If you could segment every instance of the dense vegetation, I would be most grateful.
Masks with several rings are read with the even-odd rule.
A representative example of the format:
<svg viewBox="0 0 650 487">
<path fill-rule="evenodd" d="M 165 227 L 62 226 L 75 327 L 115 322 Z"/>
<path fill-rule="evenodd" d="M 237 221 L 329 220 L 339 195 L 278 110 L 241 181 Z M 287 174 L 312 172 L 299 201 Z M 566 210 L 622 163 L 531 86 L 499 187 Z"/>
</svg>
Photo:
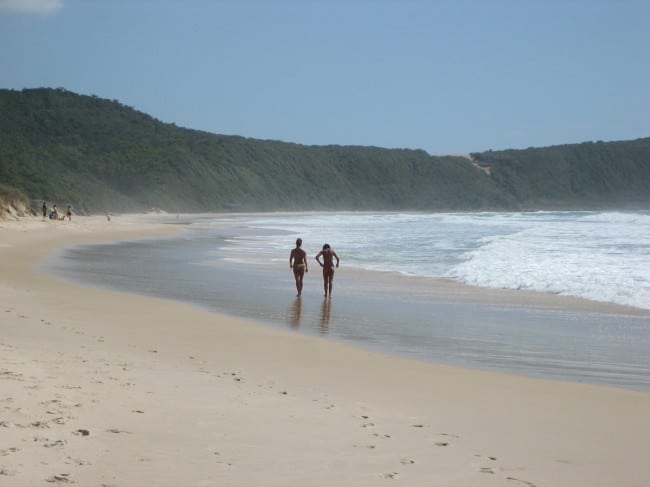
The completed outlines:
<svg viewBox="0 0 650 487">
<path fill-rule="evenodd" d="M 587 208 L 618 207 L 650 208 L 650 137 L 633 141 L 587 143 L 522 150 L 512 150 L 471 154 L 476 163 L 489 168 L 495 183 L 523 207 L 532 208 L 562 208 L 583 207 Z"/>
<path fill-rule="evenodd" d="M 559 207 L 650 206 L 650 138 L 627 142 L 585 144 L 538 149 L 473 154 L 474 161 L 490 171 L 482 170 L 467 157 L 433 157 L 421 150 L 385 149 L 372 147 L 310 146 L 211 134 L 163 123 L 115 101 L 75 94 L 62 89 L 35 89 L 19 91 L 0 90 L 0 182 L 19 189 L 33 200 L 45 199 L 62 205 L 70 203 L 79 211 L 138 211 L 156 208 L 173 211 L 257 210 L 459 210 L 552 208 Z"/>
</svg>

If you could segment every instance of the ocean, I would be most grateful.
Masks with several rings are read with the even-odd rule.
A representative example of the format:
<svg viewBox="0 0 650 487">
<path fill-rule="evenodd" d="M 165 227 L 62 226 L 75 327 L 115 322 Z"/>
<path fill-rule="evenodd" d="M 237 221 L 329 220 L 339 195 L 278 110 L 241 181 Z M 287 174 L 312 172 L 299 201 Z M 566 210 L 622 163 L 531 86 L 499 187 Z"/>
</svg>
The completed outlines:
<svg viewBox="0 0 650 487">
<path fill-rule="evenodd" d="M 347 265 L 369 270 L 396 272 L 414 276 L 451 278 L 467 284 L 485 287 L 528 290 L 553 293 L 650 309 L 650 213 L 608 213 L 538 212 L 534 213 L 478 213 L 442 214 L 308 215 L 268 218 L 253 218 L 246 221 L 247 225 L 270 231 L 290 230 L 310 242 L 315 255 L 320 243 L 331 242 L 346 258 Z M 284 260 L 288 241 L 281 232 L 275 235 L 240 236 L 221 249 L 237 260 L 237 253 L 256 259 L 263 258 Z"/>
<path fill-rule="evenodd" d="M 68 248 L 47 266 L 50 271 L 63 278 L 91 285 L 187 302 L 212 311 L 258 320 L 264 323 L 384 352 L 434 362 L 562 380 L 597 383 L 650 391 L 650 318 L 647 314 L 525 306 L 500 301 L 455 299 L 432 291 L 446 281 L 480 287 L 568 296 L 644 310 L 650 309 L 650 212 L 524 212 L 516 213 L 316 213 L 235 215 L 169 216 L 169 224 L 184 224 L 184 231 L 177 237 Z M 341 258 L 341 267 L 335 275 L 333 299 L 323 299 L 320 269 L 312 257 L 328 242 Z M 296 299 L 293 278 L 287 262 L 296 237 L 300 237 L 310 259 L 302 299 Z"/>
</svg>

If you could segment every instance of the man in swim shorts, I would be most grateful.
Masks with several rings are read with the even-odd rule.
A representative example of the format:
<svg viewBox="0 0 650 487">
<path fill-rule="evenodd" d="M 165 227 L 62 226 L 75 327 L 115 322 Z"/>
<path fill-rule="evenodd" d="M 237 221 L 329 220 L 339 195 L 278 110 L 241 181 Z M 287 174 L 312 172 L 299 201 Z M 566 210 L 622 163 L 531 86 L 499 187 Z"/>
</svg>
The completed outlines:
<svg viewBox="0 0 650 487">
<path fill-rule="evenodd" d="M 331 297 L 332 291 L 334 272 L 334 267 L 338 268 L 339 266 L 339 258 L 335 251 L 327 243 L 323 245 L 322 250 L 317 254 L 316 259 L 323 269 L 324 292 L 325 297 Z M 322 255 L 323 262 L 319 259 Z M 336 259 L 336 264 L 334 265 L 334 259 Z"/>
<path fill-rule="evenodd" d="M 308 272 L 306 253 L 301 247 L 303 239 L 299 238 L 296 241 L 296 247 L 291 252 L 289 262 L 290 266 L 293 270 L 297 292 L 297 297 L 301 296 L 303 285 L 303 279 L 305 272 Z"/>
</svg>

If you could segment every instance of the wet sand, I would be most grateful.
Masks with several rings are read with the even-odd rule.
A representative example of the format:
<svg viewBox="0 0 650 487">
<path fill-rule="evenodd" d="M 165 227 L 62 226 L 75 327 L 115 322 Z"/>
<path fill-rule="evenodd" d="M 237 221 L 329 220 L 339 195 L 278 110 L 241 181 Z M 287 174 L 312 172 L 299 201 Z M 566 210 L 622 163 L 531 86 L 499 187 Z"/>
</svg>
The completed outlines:
<svg viewBox="0 0 650 487">
<path fill-rule="evenodd" d="M 558 380 L 611 385 L 650 392 L 650 311 L 547 294 L 477 288 L 447 280 L 419 278 L 386 272 L 366 272 L 350 267 L 344 254 L 343 264 L 336 272 L 333 299 L 324 299 L 320 269 L 312 257 L 311 271 L 305 275 L 305 287 L 301 299 L 295 298 L 295 287 L 285 254 L 239 252 L 229 243 L 257 230 L 247 229 L 230 220 L 216 231 L 195 230 L 195 225 L 173 238 L 69 248 L 48 263 L 47 270 L 74 282 L 189 303 L 208 310 L 263 322 L 273 326 L 313 336 L 318 335 L 377 352 L 457 366 Z"/>
<path fill-rule="evenodd" d="M 101 217 L 77 217 L 71 222 L 43 222 L 37 219 L 0 223 L 0 484 L 12 486 L 61 484 L 133 486 L 285 485 L 444 485 L 629 486 L 650 484 L 650 475 L 644 465 L 650 446 L 650 394 L 621 389 L 551 381 L 446 366 L 389 356 L 210 312 L 176 302 L 90 288 L 63 282 L 35 269 L 54 250 L 68 245 L 174 233 L 178 227 L 147 222 L 147 217 L 115 217 L 110 225 Z"/>
</svg>

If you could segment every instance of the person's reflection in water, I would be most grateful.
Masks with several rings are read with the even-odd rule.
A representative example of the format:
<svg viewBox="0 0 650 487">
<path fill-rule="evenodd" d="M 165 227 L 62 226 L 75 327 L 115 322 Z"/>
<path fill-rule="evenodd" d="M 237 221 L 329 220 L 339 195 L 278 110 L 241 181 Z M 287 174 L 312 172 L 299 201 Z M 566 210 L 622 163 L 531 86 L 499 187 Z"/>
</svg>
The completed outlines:
<svg viewBox="0 0 650 487">
<path fill-rule="evenodd" d="M 326 335 L 329 331 L 330 318 L 331 312 L 331 300 L 326 297 L 323 300 L 321 307 L 319 330 L 321 335 Z"/>
<path fill-rule="evenodd" d="M 289 316 L 289 322 L 292 328 L 296 328 L 300 327 L 301 323 L 301 318 L 302 308 L 301 310 L 302 303 L 302 299 L 299 297 L 294 300 L 294 301 L 290 309 Z"/>
</svg>

